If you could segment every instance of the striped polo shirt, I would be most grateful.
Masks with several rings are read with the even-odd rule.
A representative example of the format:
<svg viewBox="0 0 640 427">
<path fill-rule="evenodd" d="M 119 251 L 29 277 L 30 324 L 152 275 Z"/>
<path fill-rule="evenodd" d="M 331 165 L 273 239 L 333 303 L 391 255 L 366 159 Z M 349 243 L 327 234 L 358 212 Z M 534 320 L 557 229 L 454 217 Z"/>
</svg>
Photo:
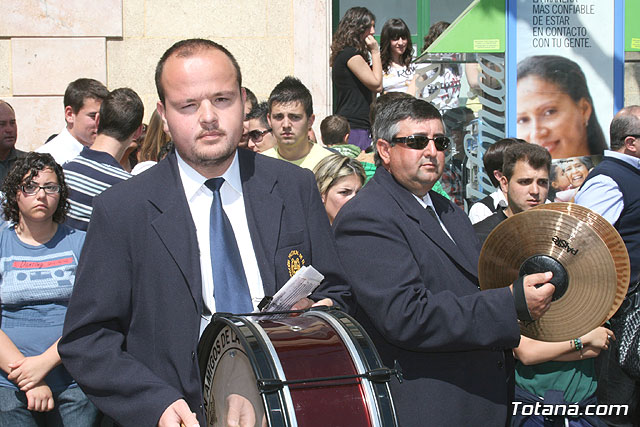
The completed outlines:
<svg viewBox="0 0 640 427">
<path fill-rule="evenodd" d="M 70 189 L 69 196 L 70 209 L 67 216 L 66 224 L 74 228 L 86 231 L 91 217 L 93 198 L 112 186 L 133 176 L 124 170 L 114 157 L 107 153 L 84 147 L 78 156 L 63 165 L 66 184 Z"/>
</svg>

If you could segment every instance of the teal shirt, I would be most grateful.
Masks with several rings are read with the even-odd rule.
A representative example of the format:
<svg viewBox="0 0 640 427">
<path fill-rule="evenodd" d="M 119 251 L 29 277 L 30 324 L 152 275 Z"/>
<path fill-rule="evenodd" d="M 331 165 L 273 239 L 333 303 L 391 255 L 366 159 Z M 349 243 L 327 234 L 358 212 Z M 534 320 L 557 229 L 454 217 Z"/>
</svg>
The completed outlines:
<svg viewBox="0 0 640 427">
<path fill-rule="evenodd" d="M 522 389 L 538 396 L 543 397 L 547 390 L 555 390 L 564 391 L 564 398 L 567 403 L 576 403 L 594 394 L 596 390 L 597 383 L 593 358 L 569 362 L 558 362 L 552 361 L 528 366 L 517 361 L 516 366 L 516 385 Z"/>
</svg>

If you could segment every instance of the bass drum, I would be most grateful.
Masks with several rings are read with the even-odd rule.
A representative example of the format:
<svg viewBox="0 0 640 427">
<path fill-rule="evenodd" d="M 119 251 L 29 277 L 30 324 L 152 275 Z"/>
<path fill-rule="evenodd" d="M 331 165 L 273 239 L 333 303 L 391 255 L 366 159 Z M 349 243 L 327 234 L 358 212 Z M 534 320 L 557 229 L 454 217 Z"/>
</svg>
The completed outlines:
<svg viewBox="0 0 640 427">
<path fill-rule="evenodd" d="M 199 344 L 199 364 L 202 377 L 204 400 L 208 426 L 226 426 L 227 407 L 234 399 L 250 409 L 252 424 L 258 427 L 267 426 L 338 426 L 361 427 L 398 426 L 388 383 L 391 371 L 383 367 L 377 352 L 367 334 L 353 318 L 336 309 L 324 310 L 312 309 L 303 313 L 269 316 L 248 316 L 216 315 L 204 332 Z"/>
</svg>

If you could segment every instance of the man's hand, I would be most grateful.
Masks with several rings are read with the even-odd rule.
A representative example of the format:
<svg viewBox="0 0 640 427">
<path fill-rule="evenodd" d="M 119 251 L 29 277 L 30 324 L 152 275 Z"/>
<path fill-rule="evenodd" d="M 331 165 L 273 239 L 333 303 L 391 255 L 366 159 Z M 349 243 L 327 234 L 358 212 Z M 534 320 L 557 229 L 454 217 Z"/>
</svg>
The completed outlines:
<svg viewBox="0 0 640 427">
<path fill-rule="evenodd" d="M 528 310 L 534 320 L 537 320 L 549 309 L 553 294 L 555 290 L 555 286 L 548 282 L 554 275 L 550 272 L 527 275 L 524 279 L 523 286 Z M 537 288 L 536 285 L 543 285 Z"/>
<path fill-rule="evenodd" d="M 184 399 L 179 399 L 171 404 L 163 413 L 158 423 L 158 427 L 180 427 L 184 426 L 189 427 L 198 427 L 199 423 L 195 413 L 191 412 L 190 408 Z"/>
<path fill-rule="evenodd" d="M 297 302 L 292 306 L 291 310 L 303 310 L 312 307 L 323 306 L 332 307 L 334 303 L 332 299 L 328 298 L 325 298 L 314 303 L 314 301 L 308 298 L 303 298 Z"/>
<path fill-rule="evenodd" d="M 27 409 L 31 411 L 42 412 L 47 412 L 53 410 L 55 406 L 51 390 L 45 382 L 41 381 L 24 394 L 27 396 Z"/>
<path fill-rule="evenodd" d="M 227 410 L 227 414 L 226 419 L 227 423 L 226 427 L 253 427 L 255 424 L 255 411 L 250 401 L 241 395 L 235 394 L 231 394 L 226 398 Z"/>
<path fill-rule="evenodd" d="M 8 377 L 8 379 L 16 384 L 21 390 L 25 392 L 31 389 L 38 383 L 42 382 L 51 369 L 50 363 L 41 356 L 37 356 L 27 357 L 12 363 L 8 365 L 12 370 Z"/>
</svg>

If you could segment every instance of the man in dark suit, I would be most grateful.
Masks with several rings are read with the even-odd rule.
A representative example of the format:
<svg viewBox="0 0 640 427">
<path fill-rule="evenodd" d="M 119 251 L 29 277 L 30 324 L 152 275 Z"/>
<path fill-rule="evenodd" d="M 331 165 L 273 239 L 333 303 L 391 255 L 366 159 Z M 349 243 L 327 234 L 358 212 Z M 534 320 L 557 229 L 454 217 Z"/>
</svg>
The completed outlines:
<svg viewBox="0 0 640 427">
<path fill-rule="evenodd" d="M 220 285 L 213 256 L 215 243 L 210 244 L 209 228 L 213 229 L 213 202 L 218 196 L 234 232 L 253 306 L 264 295 L 272 295 L 295 271 L 294 265 L 312 265 L 326 277 L 313 298 L 327 305 L 349 306 L 349 296 L 329 224 L 311 173 L 281 161 L 236 148 L 242 134 L 244 95 L 239 67 L 231 54 L 223 47 L 207 40 L 196 39 L 178 42 L 164 54 L 155 72 L 159 97 L 158 110 L 170 131 L 177 150 L 149 171 L 111 188 L 95 199 L 93 212 L 59 349 L 64 364 L 96 405 L 120 425 L 192 426 L 205 423 L 200 375 L 196 353 L 201 328 L 215 311 L 228 302 L 216 297 Z M 205 184 L 216 177 L 225 178 L 219 190 L 212 190 Z M 302 299 L 296 307 L 309 307 L 314 301 Z"/>
<path fill-rule="evenodd" d="M 505 351 L 518 345 L 519 333 L 513 294 L 509 287 L 479 292 L 477 268 L 479 245 L 472 226 L 464 212 L 431 189 L 443 172 L 444 152 L 448 142 L 439 111 L 427 102 L 413 98 L 402 98 L 380 105 L 374 121 L 374 139 L 380 165 L 371 181 L 339 213 L 334 223 L 338 250 L 351 280 L 352 291 L 358 302 L 358 318 L 371 336 L 385 364 L 390 367 L 397 361 L 405 377 L 402 384 L 392 381 L 391 388 L 400 426 L 448 425 L 455 426 L 471 425 L 494 426 L 504 425 L 507 420 L 510 372 Z M 549 282 L 551 272 L 525 276 L 524 289 L 528 310 L 533 318 L 539 318 L 548 308 L 554 288 Z"/>
</svg>

